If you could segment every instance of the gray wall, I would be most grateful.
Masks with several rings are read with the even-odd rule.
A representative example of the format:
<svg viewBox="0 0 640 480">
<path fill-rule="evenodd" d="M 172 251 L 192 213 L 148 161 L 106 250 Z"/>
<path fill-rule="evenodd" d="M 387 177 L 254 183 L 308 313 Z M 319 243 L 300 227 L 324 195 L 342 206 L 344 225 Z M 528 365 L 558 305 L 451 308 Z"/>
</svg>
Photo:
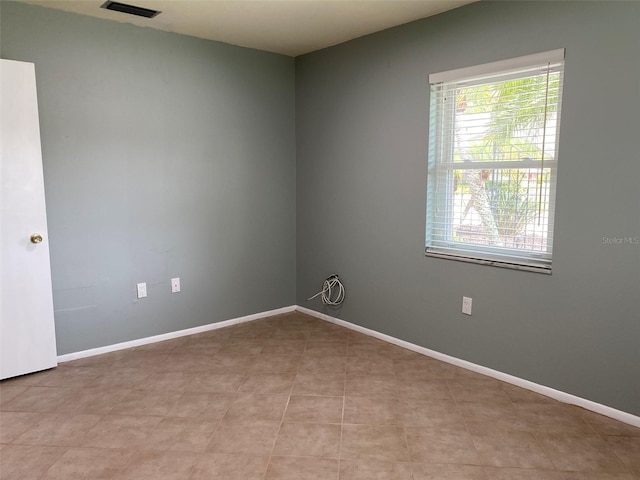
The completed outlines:
<svg viewBox="0 0 640 480">
<path fill-rule="evenodd" d="M 640 245 L 604 245 L 602 237 L 640 236 L 640 167 L 638 143 L 640 104 L 640 2 L 482 2 L 296 58 L 297 229 L 297 303 L 414 343 L 638 415 L 640 411 Z M 560 150 L 553 272 L 552 276 L 424 257 L 424 238 L 429 91 L 428 74 L 562 47 L 566 47 L 566 69 Z M 319 302 L 304 300 L 319 289 L 324 277 L 339 272 L 347 287 L 347 298 L 341 310 L 323 310 Z M 473 317 L 460 314 L 462 295 L 473 297 Z"/>
<path fill-rule="evenodd" d="M 2 1 L 1 57 L 32 62 L 36 65 L 52 269 L 58 354 L 67 353 L 210 323 L 295 304 L 295 213 L 294 62 L 293 58 L 28 5 Z M 148 299 L 136 300 L 135 283 L 147 281 Z M 182 278 L 182 293 L 171 295 L 169 281 L 174 275 Z"/>
</svg>

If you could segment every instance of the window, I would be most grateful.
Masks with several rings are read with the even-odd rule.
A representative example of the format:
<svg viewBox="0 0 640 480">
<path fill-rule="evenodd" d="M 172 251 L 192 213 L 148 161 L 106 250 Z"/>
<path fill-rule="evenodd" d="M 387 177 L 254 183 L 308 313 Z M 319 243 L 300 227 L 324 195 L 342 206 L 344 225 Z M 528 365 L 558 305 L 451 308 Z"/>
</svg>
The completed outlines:
<svg viewBox="0 0 640 480">
<path fill-rule="evenodd" d="M 564 49 L 430 75 L 430 116 L 426 238 L 426 254 L 430 256 L 550 273 L 551 269 L 558 151 L 564 59 Z"/>
</svg>

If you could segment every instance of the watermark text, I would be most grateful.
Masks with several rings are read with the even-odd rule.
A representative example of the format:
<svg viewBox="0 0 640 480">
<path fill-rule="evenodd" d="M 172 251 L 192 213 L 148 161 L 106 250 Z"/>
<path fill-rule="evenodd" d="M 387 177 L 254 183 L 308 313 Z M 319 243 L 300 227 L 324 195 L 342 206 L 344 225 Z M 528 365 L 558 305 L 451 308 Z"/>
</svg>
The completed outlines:
<svg viewBox="0 0 640 480">
<path fill-rule="evenodd" d="M 602 245 L 640 245 L 640 236 L 602 236 Z"/>
</svg>

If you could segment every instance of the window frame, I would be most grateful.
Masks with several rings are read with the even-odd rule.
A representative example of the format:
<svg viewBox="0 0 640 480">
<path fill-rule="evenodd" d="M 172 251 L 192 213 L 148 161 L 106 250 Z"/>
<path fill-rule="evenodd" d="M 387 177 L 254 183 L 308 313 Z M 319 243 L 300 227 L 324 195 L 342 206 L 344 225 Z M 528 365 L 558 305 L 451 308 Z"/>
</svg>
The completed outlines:
<svg viewBox="0 0 640 480">
<path fill-rule="evenodd" d="M 551 274 L 555 220 L 555 202 L 557 187 L 558 156 L 564 70 L 565 48 L 494 62 L 429 75 L 430 91 L 429 139 L 425 241 L 425 256 Z M 455 115 L 456 100 L 433 93 L 439 86 L 453 82 L 470 86 L 489 83 L 492 78 L 496 83 L 512 78 L 525 78 L 533 76 L 545 65 L 559 65 L 559 81 L 557 107 L 556 131 L 553 136 L 545 135 L 555 141 L 554 158 L 544 160 L 544 164 L 539 160 L 474 162 L 470 164 L 453 161 L 455 146 L 455 130 L 450 126 Z M 443 239 L 443 234 L 434 234 L 434 223 L 441 225 L 436 219 L 436 205 L 440 206 L 435 197 L 448 199 L 447 212 L 437 218 L 444 218 L 445 224 L 452 224 L 454 216 L 452 212 L 454 195 L 454 171 L 463 169 L 512 170 L 527 172 L 539 168 L 542 175 L 549 168 L 549 204 L 546 211 L 550 237 L 547 237 L 547 251 L 539 251 L 461 242 L 452 238 L 453 226 L 446 234 L 448 238 Z M 438 187 L 450 190 L 444 194 L 440 193 Z"/>
</svg>

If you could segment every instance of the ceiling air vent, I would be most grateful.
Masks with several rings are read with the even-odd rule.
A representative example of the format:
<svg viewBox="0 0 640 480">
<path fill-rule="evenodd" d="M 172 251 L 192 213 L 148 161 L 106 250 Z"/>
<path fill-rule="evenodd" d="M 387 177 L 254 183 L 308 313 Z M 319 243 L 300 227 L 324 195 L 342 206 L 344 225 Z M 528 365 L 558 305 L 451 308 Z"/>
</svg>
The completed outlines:
<svg viewBox="0 0 640 480">
<path fill-rule="evenodd" d="M 161 13 L 160 11 L 149 9 L 108 0 L 100 7 L 106 9 L 128 14 L 145 17 L 148 18 L 152 18 Z"/>
</svg>

